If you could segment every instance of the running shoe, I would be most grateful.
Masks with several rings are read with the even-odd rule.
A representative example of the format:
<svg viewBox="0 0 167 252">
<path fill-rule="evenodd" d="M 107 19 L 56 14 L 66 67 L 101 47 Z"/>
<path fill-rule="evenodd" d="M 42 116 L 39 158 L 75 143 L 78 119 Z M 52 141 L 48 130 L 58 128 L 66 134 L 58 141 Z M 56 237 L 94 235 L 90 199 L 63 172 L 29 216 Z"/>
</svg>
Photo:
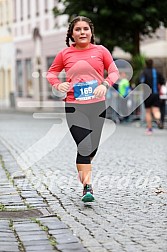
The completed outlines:
<svg viewBox="0 0 167 252">
<path fill-rule="evenodd" d="M 84 186 L 82 200 L 84 202 L 91 202 L 95 200 L 94 195 L 93 197 L 93 192 L 92 185 L 90 184 L 88 184 Z"/>
<path fill-rule="evenodd" d="M 153 131 L 152 128 L 147 128 L 146 133 L 145 131 L 146 135 L 152 135 Z"/>
</svg>

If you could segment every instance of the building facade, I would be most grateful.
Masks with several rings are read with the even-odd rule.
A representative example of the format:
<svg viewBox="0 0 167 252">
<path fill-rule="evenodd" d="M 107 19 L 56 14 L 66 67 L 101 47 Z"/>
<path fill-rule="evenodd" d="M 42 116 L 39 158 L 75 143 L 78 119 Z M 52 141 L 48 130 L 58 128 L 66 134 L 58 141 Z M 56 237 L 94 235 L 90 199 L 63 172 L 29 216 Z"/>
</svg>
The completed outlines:
<svg viewBox="0 0 167 252">
<path fill-rule="evenodd" d="M 58 0 L 0 0 L 0 106 L 3 107 L 17 106 L 19 101 L 23 100 L 36 101 L 42 101 L 55 99 L 50 86 L 46 79 L 46 73 L 58 51 L 65 47 L 65 41 L 67 20 L 67 16 L 63 16 L 55 18 L 53 14 L 53 8 L 58 5 Z"/>
<path fill-rule="evenodd" d="M 12 106 L 14 106 L 14 92 L 15 88 L 14 73 L 14 48 L 12 32 L 12 5 L 10 0 L 0 0 L 0 108 Z"/>
<path fill-rule="evenodd" d="M 16 103 L 25 100 L 30 101 L 45 101 L 55 98 L 52 92 L 52 90 L 46 79 L 46 73 L 58 51 L 65 47 L 65 42 L 66 30 L 65 25 L 67 22 L 67 17 L 63 16 L 55 18 L 53 14 L 53 8 L 58 5 L 58 0 L 21 0 L 12 0 L 13 4 L 13 23 L 12 25 L 13 39 L 15 51 L 15 89 Z"/>
</svg>

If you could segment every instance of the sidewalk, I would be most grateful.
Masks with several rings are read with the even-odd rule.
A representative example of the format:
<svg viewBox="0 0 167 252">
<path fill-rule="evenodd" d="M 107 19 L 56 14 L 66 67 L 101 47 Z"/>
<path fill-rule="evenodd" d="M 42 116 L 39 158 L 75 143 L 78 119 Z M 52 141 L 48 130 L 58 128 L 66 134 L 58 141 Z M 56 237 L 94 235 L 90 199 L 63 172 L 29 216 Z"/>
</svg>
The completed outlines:
<svg viewBox="0 0 167 252">
<path fill-rule="evenodd" d="M 60 251 L 64 252 L 71 251 L 86 252 L 82 245 L 77 237 L 73 235 L 68 226 L 61 221 L 50 208 L 47 201 L 53 201 L 55 200 L 47 190 L 43 190 L 43 195 L 36 191 L 29 182 L 18 166 L 15 160 L 7 149 L 0 143 L 0 176 L 1 180 L 0 185 L 0 252 L 6 252 L 10 251 L 15 252 L 22 251 L 32 252 L 39 251 Z"/>
<path fill-rule="evenodd" d="M 106 120 L 103 142 L 93 163 L 93 184 L 96 201 L 91 204 L 85 204 L 81 201 L 82 187 L 78 181 L 75 165 L 76 146 L 66 128 L 64 116 L 60 124 L 53 118 L 49 118 L 46 114 L 44 118 L 34 117 L 32 113 L 6 113 L 0 113 L 0 233 L 0 252 L 17 251 L 44 251 L 48 252 L 52 251 L 103 252 L 166 252 L 167 243 L 166 234 L 166 203 L 167 197 L 166 174 L 166 161 L 167 151 L 166 147 L 167 131 L 155 129 L 152 136 L 145 136 L 145 128 L 137 123 L 114 125 L 110 120 Z"/>
</svg>

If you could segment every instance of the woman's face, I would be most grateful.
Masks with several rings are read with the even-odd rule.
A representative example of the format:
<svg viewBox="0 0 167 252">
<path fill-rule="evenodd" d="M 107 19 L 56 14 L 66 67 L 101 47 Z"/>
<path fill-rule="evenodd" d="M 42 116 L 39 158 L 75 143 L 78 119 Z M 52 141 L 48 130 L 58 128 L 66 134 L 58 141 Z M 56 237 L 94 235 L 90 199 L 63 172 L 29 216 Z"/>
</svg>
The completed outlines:
<svg viewBox="0 0 167 252">
<path fill-rule="evenodd" d="M 76 44 L 76 46 L 81 47 L 85 47 L 89 45 L 87 44 L 89 44 L 91 40 L 92 34 L 90 27 L 88 23 L 84 21 L 78 21 L 74 26 L 72 36 Z"/>
</svg>

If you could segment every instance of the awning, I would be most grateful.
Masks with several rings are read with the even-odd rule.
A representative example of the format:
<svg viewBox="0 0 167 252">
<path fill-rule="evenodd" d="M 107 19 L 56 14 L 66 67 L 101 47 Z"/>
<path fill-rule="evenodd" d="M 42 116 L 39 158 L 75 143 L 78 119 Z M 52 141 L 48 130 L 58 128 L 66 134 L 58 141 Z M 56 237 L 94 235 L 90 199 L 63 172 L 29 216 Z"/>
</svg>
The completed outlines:
<svg viewBox="0 0 167 252">
<path fill-rule="evenodd" d="M 140 46 L 140 50 L 142 54 L 143 54 L 147 57 L 152 58 L 167 58 L 167 41 L 163 40 L 165 41 L 159 40 L 161 41 L 156 41 L 148 44 L 144 44 Z"/>
</svg>

